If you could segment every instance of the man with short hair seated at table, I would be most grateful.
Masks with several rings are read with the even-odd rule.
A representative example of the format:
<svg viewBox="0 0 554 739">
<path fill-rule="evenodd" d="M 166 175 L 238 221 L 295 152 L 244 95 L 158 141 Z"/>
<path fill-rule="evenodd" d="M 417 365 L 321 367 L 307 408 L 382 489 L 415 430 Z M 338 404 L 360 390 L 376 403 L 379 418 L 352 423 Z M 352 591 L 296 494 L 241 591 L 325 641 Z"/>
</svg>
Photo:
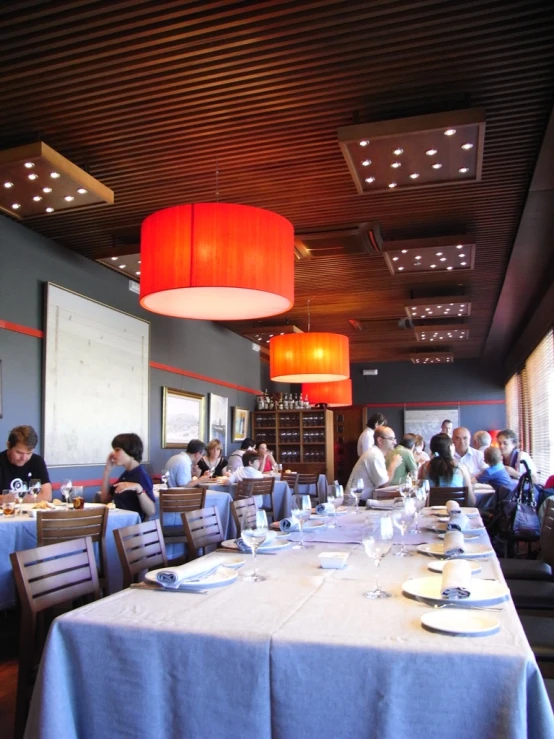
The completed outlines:
<svg viewBox="0 0 554 739">
<path fill-rule="evenodd" d="M 483 484 L 487 484 L 493 487 L 496 491 L 498 487 L 503 486 L 512 489 L 517 485 L 517 481 L 513 480 L 510 477 L 504 466 L 501 452 L 498 448 L 490 446 L 484 450 L 484 462 L 490 466 L 476 476 L 472 481 Z"/>
<path fill-rule="evenodd" d="M 480 430 L 474 433 L 472 441 L 472 446 L 476 449 L 484 453 L 486 448 L 490 447 L 492 440 L 492 438 L 488 432 L 484 430 Z"/>
<path fill-rule="evenodd" d="M 263 479 L 263 473 L 257 468 L 256 464 L 259 458 L 257 452 L 252 450 L 247 450 L 242 456 L 242 462 L 243 466 L 235 471 L 227 474 L 227 476 L 229 483 L 233 484 L 245 479 Z"/>
<path fill-rule="evenodd" d="M 169 474 L 168 483 L 168 488 L 181 487 L 193 487 L 198 486 L 201 481 L 205 481 L 211 477 L 209 469 L 196 479 L 193 480 L 193 475 L 197 474 L 199 470 L 195 469 L 198 462 L 204 454 L 206 449 L 205 443 L 198 439 L 192 439 L 188 444 L 185 451 L 171 457 L 167 462 L 165 467 Z"/>
<path fill-rule="evenodd" d="M 474 477 L 481 473 L 486 467 L 482 451 L 475 449 L 469 445 L 471 436 L 469 430 L 464 427 L 457 427 L 453 432 L 452 437 L 455 449 L 454 458 L 457 462 L 463 463 L 469 472 L 470 477 Z"/>
<path fill-rule="evenodd" d="M 7 449 L 0 453 L 0 492 L 7 490 L 17 491 L 29 489 L 30 480 L 41 480 L 41 490 L 36 499 L 52 501 L 52 489 L 47 468 L 43 458 L 33 452 L 38 442 L 38 436 L 33 427 L 28 425 L 14 427 L 10 432 L 7 443 Z"/>
<path fill-rule="evenodd" d="M 378 426 L 374 433 L 374 445 L 367 451 L 363 453 L 354 466 L 346 486 L 345 497 L 349 496 L 351 487 L 359 479 L 363 480 L 364 488 L 360 498 L 360 503 L 372 497 L 373 491 L 377 488 L 390 485 L 395 471 L 402 462 L 402 458 L 397 454 L 392 455 L 388 465 L 384 456 L 394 449 L 396 441 L 394 431 L 388 426 Z"/>
</svg>

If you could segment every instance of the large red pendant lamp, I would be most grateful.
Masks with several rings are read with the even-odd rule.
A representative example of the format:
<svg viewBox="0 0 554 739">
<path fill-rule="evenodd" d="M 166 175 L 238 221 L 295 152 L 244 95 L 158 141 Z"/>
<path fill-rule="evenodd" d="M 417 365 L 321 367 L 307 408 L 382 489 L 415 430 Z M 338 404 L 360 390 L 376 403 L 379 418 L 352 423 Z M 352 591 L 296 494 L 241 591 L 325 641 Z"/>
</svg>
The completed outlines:
<svg viewBox="0 0 554 739">
<path fill-rule="evenodd" d="M 315 332 L 313 333 L 300 333 L 279 335 L 270 339 L 270 376 L 272 381 L 297 383 L 324 382 L 330 382 L 348 379 L 350 375 L 349 358 L 349 339 L 345 336 L 333 333 Z"/>
<path fill-rule="evenodd" d="M 258 318 L 279 314 L 291 309 L 294 299 L 294 229 L 290 222 L 276 213 L 255 207 L 225 203 L 197 203 L 171 207 L 154 213 L 143 221 L 141 233 L 141 263 L 140 302 L 143 307 L 153 312 L 176 317 L 212 320 L 238 320 Z"/>
<path fill-rule="evenodd" d="M 334 382 L 328 382 L 306 383 L 302 385 L 302 396 L 307 395 L 311 405 L 321 404 L 325 404 L 331 407 L 348 406 L 352 405 L 352 379 L 347 379 Z"/>
</svg>

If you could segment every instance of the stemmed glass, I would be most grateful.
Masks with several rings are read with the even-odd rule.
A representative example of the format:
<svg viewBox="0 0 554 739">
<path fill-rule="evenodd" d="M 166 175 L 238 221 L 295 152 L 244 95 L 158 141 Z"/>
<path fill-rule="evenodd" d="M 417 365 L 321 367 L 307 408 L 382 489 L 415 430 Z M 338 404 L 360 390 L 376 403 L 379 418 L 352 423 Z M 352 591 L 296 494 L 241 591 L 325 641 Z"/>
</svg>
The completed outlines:
<svg viewBox="0 0 554 739">
<path fill-rule="evenodd" d="M 293 507 L 291 512 L 293 517 L 294 517 L 298 520 L 300 529 L 300 542 L 292 546 L 293 549 L 301 549 L 312 548 L 314 545 L 304 543 L 304 537 L 303 526 L 305 521 L 309 520 L 312 508 L 310 496 L 308 495 L 299 495 L 294 496 Z"/>
<path fill-rule="evenodd" d="M 29 480 L 29 492 L 31 492 L 33 496 L 33 501 L 35 505 L 36 503 L 38 494 L 40 493 L 42 485 L 41 480 L 36 478 L 34 478 Z"/>
<path fill-rule="evenodd" d="M 161 481 L 163 485 L 167 488 L 170 474 L 168 470 L 165 468 L 161 470 Z"/>
<path fill-rule="evenodd" d="M 363 479 L 360 478 L 353 483 L 350 490 L 350 494 L 354 499 L 355 512 L 356 514 L 360 513 L 358 505 L 359 498 L 364 488 L 364 484 Z"/>
<path fill-rule="evenodd" d="M 368 523 L 364 531 L 362 540 L 366 554 L 375 561 L 375 587 L 364 594 L 366 598 L 373 599 L 378 599 L 391 597 L 391 593 L 386 591 L 381 588 L 379 580 L 379 568 L 381 560 L 390 552 L 393 541 L 393 528 L 390 515 L 379 515 L 371 514 L 368 518 Z"/>
<path fill-rule="evenodd" d="M 415 506 L 415 512 L 413 525 L 410 531 L 417 534 L 420 533 L 419 526 L 419 512 L 424 508 L 427 497 L 427 492 L 424 483 L 427 481 L 419 481 L 414 490 L 415 497 L 412 498 Z"/>
<path fill-rule="evenodd" d="M 339 505 L 341 505 L 344 499 L 342 493 L 341 487 L 334 484 L 328 485 L 327 498 L 327 502 L 331 503 L 333 507 L 333 521 L 329 524 L 329 528 L 338 528 L 337 513 L 337 509 Z"/>
<path fill-rule="evenodd" d="M 256 553 L 259 546 L 266 540 L 268 532 L 268 523 L 266 513 L 263 509 L 256 510 L 255 518 L 249 514 L 244 516 L 241 532 L 241 537 L 245 544 L 251 548 L 253 559 L 253 572 L 243 577 L 244 581 L 255 582 L 265 581 L 266 577 L 262 575 L 259 575 L 256 570 L 257 563 L 256 558 Z"/>
<path fill-rule="evenodd" d="M 401 531 L 401 546 L 398 552 L 393 556 L 402 557 L 412 556 L 412 552 L 408 551 L 405 546 L 405 534 L 409 527 L 413 521 L 415 513 L 415 507 L 413 499 L 409 498 L 398 501 L 398 505 L 393 505 L 392 516 L 394 525 Z"/>
<path fill-rule="evenodd" d="M 69 479 L 62 479 L 60 485 L 60 490 L 61 494 L 64 499 L 67 508 L 69 508 L 70 501 L 70 497 L 73 489 L 72 485 L 72 481 Z"/>
</svg>

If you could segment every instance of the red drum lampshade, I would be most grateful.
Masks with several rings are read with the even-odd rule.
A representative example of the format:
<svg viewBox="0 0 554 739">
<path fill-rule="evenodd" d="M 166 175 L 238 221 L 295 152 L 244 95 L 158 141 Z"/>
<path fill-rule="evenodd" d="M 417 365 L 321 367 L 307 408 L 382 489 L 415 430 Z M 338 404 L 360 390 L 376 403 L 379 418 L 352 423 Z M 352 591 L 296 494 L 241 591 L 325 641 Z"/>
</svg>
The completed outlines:
<svg viewBox="0 0 554 739">
<path fill-rule="evenodd" d="M 315 332 L 307 333 L 286 334 L 273 337 L 270 341 L 270 376 L 273 381 L 298 383 L 331 382 L 348 379 L 350 375 L 349 358 L 349 341 L 346 336 L 330 333 Z"/>
<path fill-rule="evenodd" d="M 496 446 L 497 448 L 498 444 L 497 437 L 500 432 L 500 430 L 489 430 L 488 432 L 491 437 L 491 446 Z"/>
<path fill-rule="evenodd" d="M 279 314 L 291 308 L 294 300 L 294 229 L 290 222 L 276 213 L 255 207 L 225 203 L 197 203 L 175 206 L 153 213 L 143 221 L 141 233 L 141 261 L 140 304 L 150 311 L 175 317 L 210 320 L 237 320 L 259 318 Z"/>
<path fill-rule="evenodd" d="M 302 385 L 302 396 L 307 394 L 310 404 L 315 404 L 324 403 L 331 407 L 346 406 L 352 405 L 352 381 L 350 379 L 333 382 L 328 382 L 308 383 Z"/>
</svg>

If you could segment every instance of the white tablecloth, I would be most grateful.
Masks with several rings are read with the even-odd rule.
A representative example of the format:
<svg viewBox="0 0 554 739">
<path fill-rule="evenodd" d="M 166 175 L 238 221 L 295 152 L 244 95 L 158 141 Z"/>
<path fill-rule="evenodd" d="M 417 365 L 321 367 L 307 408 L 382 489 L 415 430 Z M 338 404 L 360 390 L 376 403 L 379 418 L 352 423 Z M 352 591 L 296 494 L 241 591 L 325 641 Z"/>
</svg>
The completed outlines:
<svg viewBox="0 0 554 739">
<path fill-rule="evenodd" d="M 29 549 L 37 546 L 36 525 L 36 520 L 28 515 L 11 517 L 0 517 L 0 609 L 11 607 L 15 606 L 15 585 L 9 556 L 11 552 Z M 108 562 L 109 590 L 114 593 L 122 588 L 122 574 L 113 534 L 114 529 L 132 525 L 140 522 L 140 518 L 137 513 L 115 509 L 109 511 L 106 535 L 106 553 Z"/>
<path fill-rule="evenodd" d="M 553 739 L 554 719 L 539 672 L 511 601 L 499 615 L 500 633 L 483 638 L 451 637 L 422 630 L 419 617 L 429 608 L 400 594 L 402 583 L 410 577 L 427 575 L 429 559 L 421 555 L 403 559 L 389 555 L 382 563 L 382 583 L 394 594 L 389 600 L 369 601 L 362 594 L 373 584 L 374 568 L 359 545 L 334 544 L 302 551 L 287 549 L 275 556 L 259 556 L 259 568 L 269 577 L 264 583 L 239 582 L 204 594 L 127 590 L 58 618 L 51 629 L 36 685 L 27 730 L 27 739 L 97 739 L 105 736 L 144 739 L 155 737 L 240 737 L 244 739 L 486 739 Z M 345 570 L 322 570 L 318 564 L 317 552 L 328 550 L 350 551 Z M 483 563 L 482 577 L 503 579 L 497 559 Z M 347 514 L 340 523 L 358 523 L 362 516 Z M 434 534 L 418 535 L 415 541 L 432 540 Z"/>
</svg>

